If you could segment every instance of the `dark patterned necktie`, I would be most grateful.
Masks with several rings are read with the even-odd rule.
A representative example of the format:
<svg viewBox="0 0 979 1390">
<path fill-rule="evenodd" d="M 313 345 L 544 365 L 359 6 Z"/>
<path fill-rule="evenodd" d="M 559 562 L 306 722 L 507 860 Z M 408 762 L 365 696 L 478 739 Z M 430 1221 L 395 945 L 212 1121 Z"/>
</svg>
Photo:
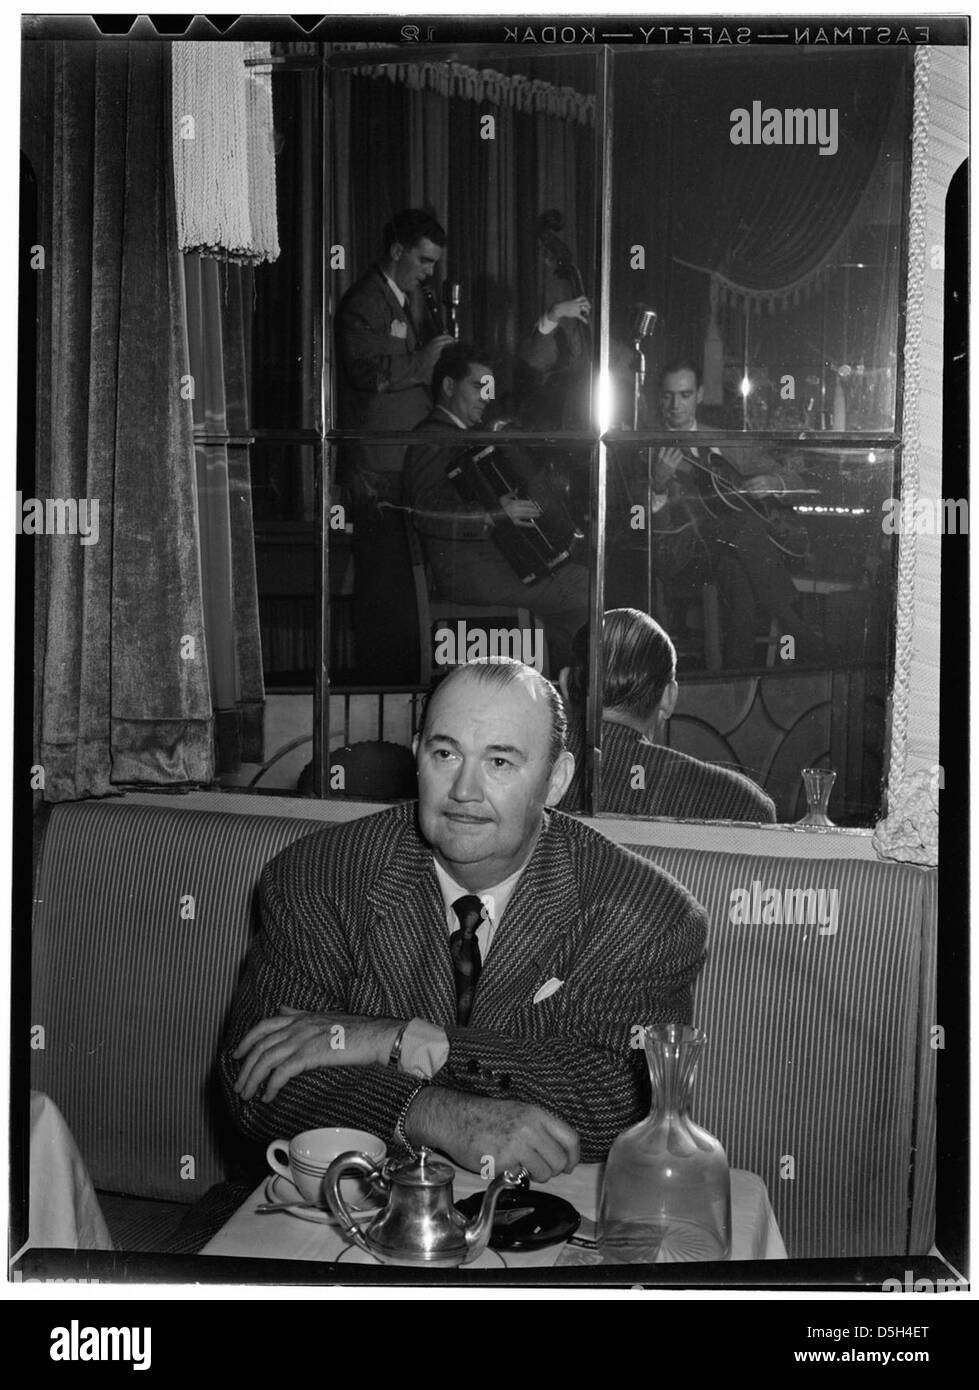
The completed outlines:
<svg viewBox="0 0 979 1390">
<path fill-rule="evenodd" d="M 471 1013 L 474 995 L 482 964 L 476 932 L 482 920 L 483 906 L 481 899 L 474 895 L 464 895 L 451 904 L 461 927 L 450 935 L 450 947 L 453 963 L 457 1000 L 457 1023 L 465 1025 L 468 1021 Z"/>
</svg>

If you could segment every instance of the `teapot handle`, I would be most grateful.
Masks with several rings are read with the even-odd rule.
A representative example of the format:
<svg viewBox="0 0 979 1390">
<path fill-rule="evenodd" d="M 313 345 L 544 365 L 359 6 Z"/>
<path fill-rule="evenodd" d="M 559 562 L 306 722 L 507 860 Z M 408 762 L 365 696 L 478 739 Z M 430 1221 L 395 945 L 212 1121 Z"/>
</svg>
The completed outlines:
<svg viewBox="0 0 979 1390">
<path fill-rule="evenodd" d="M 340 1193 L 340 1181 L 346 1173 L 357 1171 L 369 1185 L 383 1182 L 383 1174 L 380 1166 L 366 1154 L 350 1151 L 338 1156 L 327 1169 L 324 1179 L 323 1190 L 327 1205 L 337 1221 L 343 1238 L 353 1242 L 362 1249 L 370 1253 L 360 1229 L 353 1219 Z"/>
</svg>

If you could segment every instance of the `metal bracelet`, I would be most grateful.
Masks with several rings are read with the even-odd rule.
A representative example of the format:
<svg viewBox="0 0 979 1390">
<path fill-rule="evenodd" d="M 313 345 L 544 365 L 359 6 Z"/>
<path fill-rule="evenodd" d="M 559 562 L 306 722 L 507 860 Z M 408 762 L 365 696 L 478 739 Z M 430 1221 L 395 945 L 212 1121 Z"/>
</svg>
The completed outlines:
<svg viewBox="0 0 979 1390">
<path fill-rule="evenodd" d="M 418 1157 L 418 1152 L 408 1138 L 404 1129 L 404 1125 L 409 1108 L 421 1090 L 425 1088 L 429 1083 L 427 1079 L 419 1082 L 409 1094 L 406 1099 L 396 1120 L 393 1133 L 394 1141 L 404 1148 L 413 1160 Z"/>
</svg>

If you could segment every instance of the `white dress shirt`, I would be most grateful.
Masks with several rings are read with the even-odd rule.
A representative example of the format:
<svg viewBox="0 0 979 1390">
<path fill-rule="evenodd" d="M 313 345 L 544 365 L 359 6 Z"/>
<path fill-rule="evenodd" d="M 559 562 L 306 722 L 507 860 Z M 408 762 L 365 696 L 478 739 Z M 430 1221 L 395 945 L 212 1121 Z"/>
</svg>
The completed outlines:
<svg viewBox="0 0 979 1390">
<path fill-rule="evenodd" d="M 424 1019 L 414 1018 L 407 1025 L 402 1036 L 402 1046 L 399 1066 L 402 1071 L 424 1078 L 432 1078 L 448 1060 L 450 1044 L 443 1028 Z M 498 927 L 524 866 L 501 882 L 477 895 L 483 903 L 483 918 L 476 932 L 481 961 L 485 963 Z M 459 929 L 460 924 L 452 905 L 458 898 L 469 895 L 468 890 L 457 883 L 433 857 L 434 865 L 442 895 L 446 926 L 450 935 Z"/>
<path fill-rule="evenodd" d="M 401 308 L 404 308 L 407 300 L 406 292 L 401 289 L 392 278 L 382 271 L 381 272 L 396 298 Z"/>
</svg>

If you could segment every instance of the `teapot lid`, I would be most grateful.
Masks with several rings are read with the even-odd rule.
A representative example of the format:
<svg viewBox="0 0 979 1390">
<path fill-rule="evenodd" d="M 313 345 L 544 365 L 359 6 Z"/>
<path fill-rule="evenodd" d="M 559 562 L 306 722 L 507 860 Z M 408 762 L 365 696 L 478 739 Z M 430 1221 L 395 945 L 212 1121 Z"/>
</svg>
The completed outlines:
<svg viewBox="0 0 979 1390">
<path fill-rule="evenodd" d="M 389 1163 L 388 1168 L 388 1176 L 393 1183 L 419 1187 L 437 1187 L 452 1183 L 455 1175 L 454 1167 L 435 1157 L 430 1149 L 421 1147 L 416 1157 L 409 1157 L 399 1162 Z"/>
</svg>

